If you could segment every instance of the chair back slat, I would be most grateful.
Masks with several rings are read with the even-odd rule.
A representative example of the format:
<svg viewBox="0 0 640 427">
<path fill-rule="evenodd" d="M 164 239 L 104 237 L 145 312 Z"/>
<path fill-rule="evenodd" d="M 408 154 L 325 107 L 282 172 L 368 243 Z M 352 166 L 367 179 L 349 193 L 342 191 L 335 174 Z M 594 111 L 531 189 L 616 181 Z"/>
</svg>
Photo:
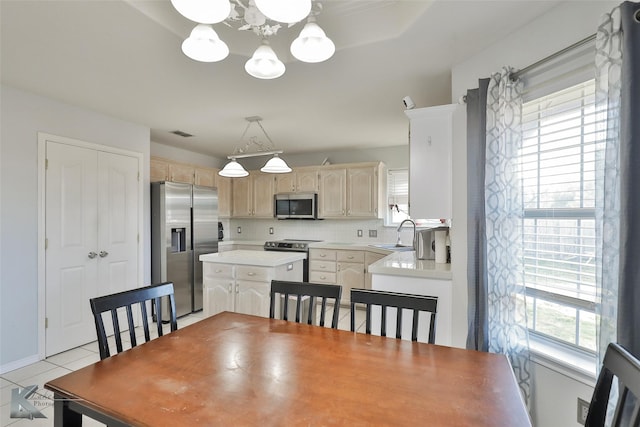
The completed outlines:
<svg viewBox="0 0 640 427">
<path fill-rule="evenodd" d="M 339 285 L 318 284 L 305 282 L 297 282 L 273 280 L 271 283 L 269 318 L 276 318 L 276 305 L 279 301 L 279 298 L 283 298 L 281 318 L 284 320 L 289 320 L 289 303 L 290 297 L 295 297 L 295 322 L 301 323 L 302 310 L 307 296 L 309 299 L 309 311 L 305 320 L 307 324 L 315 324 L 314 319 L 315 308 L 319 297 L 321 304 L 321 310 L 319 326 L 325 326 L 325 312 L 328 301 L 334 303 L 331 327 L 337 328 L 342 287 Z"/>
<path fill-rule="evenodd" d="M 613 426 L 640 426 L 640 360 L 634 356 L 617 343 L 610 343 L 605 353 L 602 367 L 595 386 L 585 425 L 587 427 L 604 427 L 613 379 L 617 377 L 619 394 L 611 424 Z"/>
<path fill-rule="evenodd" d="M 122 333 L 117 309 L 124 309 L 127 320 L 127 329 L 131 346 L 134 347 L 138 345 L 135 333 L 135 323 L 133 313 L 133 306 L 139 303 L 142 320 L 142 325 L 146 342 L 151 340 L 146 306 L 147 302 L 155 303 L 156 315 L 156 321 L 158 328 L 158 336 L 162 336 L 162 308 L 160 302 L 161 297 L 168 298 L 170 307 L 169 320 L 171 331 L 177 330 L 174 291 L 173 282 L 159 284 L 103 296 L 90 299 L 90 303 L 95 323 L 101 360 L 111 355 L 107 339 L 106 331 L 102 317 L 103 313 L 111 315 L 117 354 L 122 352 L 124 348 L 121 333 Z"/>
<path fill-rule="evenodd" d="M 420 311 L 430 313 L 429 331 L 428 338 L 429 343 L 435 343 L 435 325 L 437 309 L 437 297 L 399 293 L 365 289 L 357 289 L 353 288 L 351 292 L 351 331 L 355 331 L 356 327 L 355 322 L 355 315 L 356 309 L 360 306 L 364 306 L 365 310 L 365 332 L 371 335 L 372 325 L 372 320 L 371 316 L 372 306 L 379 306 L 381 309 L 381 316 L 380 331 L 381 336 L 386 336 L 387 310 L 390 306 L 396 309 L 396 338 L 401 338 L 402 332 L 403 309 L 413 310 L 411 340 L 417 341 Z"/>
</svg>

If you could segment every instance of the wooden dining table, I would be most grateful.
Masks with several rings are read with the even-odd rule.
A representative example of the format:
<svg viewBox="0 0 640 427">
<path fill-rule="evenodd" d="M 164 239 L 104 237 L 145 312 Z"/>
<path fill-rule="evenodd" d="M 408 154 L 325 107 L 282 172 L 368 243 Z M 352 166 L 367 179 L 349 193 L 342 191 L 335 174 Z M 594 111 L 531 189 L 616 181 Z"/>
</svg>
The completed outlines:
<svg viewBox="0 0 640 427">
<path fill-rule="evenodd" d="M 143 426 L 394 426 L 532 426 L 507 357 L 500 355 L 371 335 L 228 312 L 223 312 L 46 383 L 44 387 L 54 392 L 54 425 L 61 427 L 81 425 L 82 413 L 110 426 L 128 425 Z"/>
</svg>

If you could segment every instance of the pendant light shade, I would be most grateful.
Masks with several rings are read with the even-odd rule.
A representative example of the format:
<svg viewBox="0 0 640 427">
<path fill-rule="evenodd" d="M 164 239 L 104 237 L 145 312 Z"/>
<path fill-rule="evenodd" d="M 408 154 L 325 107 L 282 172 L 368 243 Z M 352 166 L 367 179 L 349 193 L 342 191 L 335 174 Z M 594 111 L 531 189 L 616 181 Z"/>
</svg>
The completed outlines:
<svg viewBox="0 0 640 427">
<path fill-rule="evenodd" d="M 255 4 L 260 11 L 268 18 L 275 21 L 292 24 L 300 21 L 306 18 L 310 13 L 312 4 L 311 0 L 255 0 Z"/>
<path fill-rule="evenodd" d="M 329 39 L 321 28 L 314 22 L 310 20 L 304 27 L 300 34 L 292 43 L 290 49 L 293 56 L 298 60 L 309 63 L 315 63 L 324 61 L 330 58 L 335 53 L 335 46 L 331 39 Z"/>
<path fill-rule="evenodd" d="M 277 57 L 275 53 L 266 40 L 263 40 L 261 46 L 255 51 L 253 55 L 245 64 L 245 69 L 247 73 L 254 77 L 262 79 L 272 79 L 277 78 L 284 74 L 285 70 L 285 65 Z"/>
<path fill-rule="evenodd" d="M 269 173 L 288 173 L 292 171 L 292 170 L 286 163 L 283 159 L 278 156 L 278 154 L 274 154 L 274 156 L 266 162 L 266 163 L 261 169 L 262 172 Z"/>
<path fill-rule="evenodd" d="M 231 161 L 225 165 L 223 169 L 218 172 L 220 176 L 233 178 L 240 177 L 245 177 L 249 175 L 249 174 L 235 159 L 231 159 Z"/>
<path fill-rule="evenodd" d="M 213 24 L 221 22 L 227 18 L 231 11 L 231 5 L 229 0 L 170 0 L 175 9 L 183 16 L 192 21 L 204 24 Z"/>
<path fill-rule="evenodd" d="M 202 62 L 216 62 L 225 59 L 229 53 L 229 47 L 220 39 L 217 34 L 210 25 L 198 24 L 192 31 L 190 35 L 182 44 L 182 49 L 185 55 L 194 60 Z"/>
</svg>

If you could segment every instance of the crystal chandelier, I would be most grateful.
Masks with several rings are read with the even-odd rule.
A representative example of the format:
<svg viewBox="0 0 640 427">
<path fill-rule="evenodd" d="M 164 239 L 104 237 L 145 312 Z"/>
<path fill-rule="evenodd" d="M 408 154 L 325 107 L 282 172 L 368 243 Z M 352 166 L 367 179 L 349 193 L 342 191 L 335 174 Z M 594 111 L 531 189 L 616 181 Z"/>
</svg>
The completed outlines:
<svg viewBox="0 0 640 427">
<path fill-rule="evenodd" d="M 242 31 L 252 31 L 261 38 L 261 43 L 252 56 L 245 64 L 245 71 L 253 77 L 263 79 L 274 79 L 284 74 L 285 67 L 269 44 L 268 38 L 276 35 L 284 23 L 290 28 L 306 18 L 307 22 L 298 36 L 291 44 L 290 51 L 295 58 L 303 62 L 316 63 L 329 59 L 335 53 L 335 46 L 316 22 L 316 18 L 322 9 L 321 2 L 309 0 L 170 0 L 175 9 L 186 18 L 198 23 L 189 36 L 182 44 L 182 49 L 185 55 L 194 60 L 204 62 L 216 62 L 225 59 L 229 53 L 229 47 L 219 38 L 212 25 L 220 23 Z"/>
<path fill-rule="evenodd" d="M 281 150 L 275 150 L 275 145 L 265 130 L 261 123 L 262 118 L 258 116 L 245 117 L 247 124 L 240 140 L 242 142 L 252 124 L 256 123 L 259 127 L 266 138 L 266 142 L 261 141 L 257 136 L 250 137 L 244 146 L 235 148 L 233 153 L 227 157 L 230 160 L 218 174 L 225 177 L 244 177 L 250 174 L 236 160 L 240 158 L 244 158 L 273 155 L 260 170 L 266 173 L 287 173 L 293 171 L 279 155 L 284 152 Z M 255 151 L 251 152 L 252 147 Z"/>
</svg>

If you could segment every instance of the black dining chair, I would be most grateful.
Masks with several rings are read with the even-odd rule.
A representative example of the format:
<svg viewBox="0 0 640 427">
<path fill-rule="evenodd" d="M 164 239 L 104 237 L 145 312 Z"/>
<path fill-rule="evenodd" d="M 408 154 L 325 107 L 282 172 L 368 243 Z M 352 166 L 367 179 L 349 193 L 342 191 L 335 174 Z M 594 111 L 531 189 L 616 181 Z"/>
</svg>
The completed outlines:
<svg viewBox="0 0 640 427">
<path fill-rule="evenodd" d="M 275 318 L 276 306 L 282 300 L 282 306 L 280 312 L 282 320 L 289 320 L 289 305 L 290 297 L 296 297 L 295 322 L 301 323 L 301 313 L 306 300 L 309 299 L 309 306 L 306 324 L 314 324 L 315 310 L 317 303 L 317 298 L 321 299 L 319 326 L 325 326 L 325 315 L 327 308 L 327 302 L 333 302 L 333 310 L 331 328 L 337 329 L 340 303 L 342 291 L 342 286 L 338 285 L 319 284 L 304 282 L 296 282 L 272 280 L 271 284 L 270 299 L 270 318 Z"/>
<path fill-rule="evenodd" d="M 640 360 L 634 356 L 617 343 L 610 343 L 606 350 L 602 368 L 598 377 L 589 408 L 585 424 L 586 427 L 603 427 L 605 424 L 611 389 L 614 377 L 618 379 L 618 399 L 615 405 L 611 426 L 640 426 Z"/>
<path fill-rule="evenodd" d="M 122 335 L 128 330 L 131 344 L 131 347 L 136 347 L 137 343 L 133 313 L 134 304 L 139 304 L 142 320 L 145 342 L 151 341 L 148 317 L 147 301 L 151 301 L 155 310 L 158 337 L 163 335 L 163 318 L 161 298 L 168 298 L 170 311 L 168 315 L 171 332 L 177 330 L 176 310 L 173 283 L 168 282 L 160 284 L 153 285 L 90 299 L 90 304 L 94 317 L 101 360 L 111 356 L 102 314 L 110 313 L 115 339 L 117 353 L 123 352 Z M 118 315 L 118 311 L 126 313 L 128 329 L 122 329 L 121 329 Z"/>
<path fill-rule="evenodd" d="M 437 307 L 437 297 L 408 294 L 366 289 L 361 289 L 353 288 L 350 295 L 351 301 L 351 331 L 355 333 L 355 319 L 356 309 L 364 305 L 366 310 L 365 330 L 367 334 L 371 334 L 372 321 L 371 316 L 372 306 L 381 306 L 381 335 L 386 337 L 386 330 L 387 308 L 391 307 L 396 309 L 396 338 L 401 338 L 402 326 L 403 309 L 413 310 L 412 329 L 411 341 L 417 341 L 419 312 L 425 312 L 430 313 L 428 343 L 434 344 L 435 340 L 435 331 Z"/>
</svg>

